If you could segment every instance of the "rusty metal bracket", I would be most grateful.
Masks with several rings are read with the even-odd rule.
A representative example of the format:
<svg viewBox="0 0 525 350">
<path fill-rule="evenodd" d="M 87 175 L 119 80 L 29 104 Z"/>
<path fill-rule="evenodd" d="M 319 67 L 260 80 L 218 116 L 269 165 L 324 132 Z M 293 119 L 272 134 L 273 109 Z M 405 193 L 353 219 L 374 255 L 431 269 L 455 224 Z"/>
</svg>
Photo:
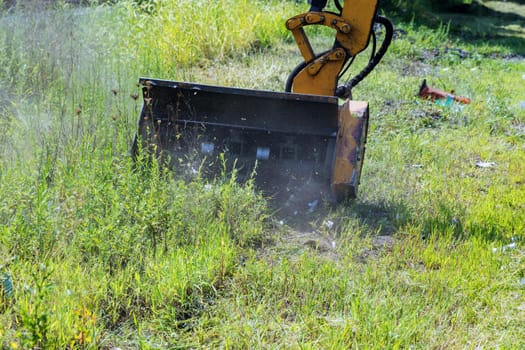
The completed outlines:
<svg viewBox="0 0 525 350">
<path fill-rule="evenodd" d="M 348 101 L 339 109 L 339 129 L 337 134 L 333 174 L 331 185 L 333 194 L 338 202 L 347 198 L 355 198 L 357 195 L 364 157 L 368 126 L 368 120 L 369 116 L 368 103 L 363 101 Z"/>
</svg>

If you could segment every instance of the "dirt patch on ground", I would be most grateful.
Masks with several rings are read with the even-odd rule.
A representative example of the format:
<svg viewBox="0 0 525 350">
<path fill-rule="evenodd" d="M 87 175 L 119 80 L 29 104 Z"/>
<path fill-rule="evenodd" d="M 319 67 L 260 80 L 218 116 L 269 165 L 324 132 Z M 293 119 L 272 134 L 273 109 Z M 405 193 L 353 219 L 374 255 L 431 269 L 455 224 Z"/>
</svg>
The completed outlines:
<svg viewBox="0 0 525 350">
<path fill-rule="evenodd" d="M 349 254 L 348 249 L 341 246 L 348 243 L 345 237 L 345 217 L 334 218 L 334 207 L 328 203 L 322 202 L 314 206 L 300 200 L 298 206 L 290 206 L 283 210 L 277 210 L 272 219 L 275 233 L 279 236 L 271 250 L 279 250 L 283 249 L 296 255 L 300 255 L 306 251 L 335 262 L 340 260 L 342 254 Z M 369 240 L 365 238 L 366 242 L 354 252 L 350 252 L 357 262 L 366 263 L 372 259 L 378 258 L 382 253 L 390 251 L 395 243 L 395 238 L 386 232 L 373 237 Z"/>
<path fill-rule="evenodd" d="M 335 238 L 321 235 L 320 233 L 315 231 L 303 232 L 291 230 L 286 238 L 290 244 L 294 244 L 301 248 L 306 249 L 319 255 L 330 260 L 335 261 L 339 260 L 339 256 L 337 250 L 337 241 Z"/>
<path fill-rule="evenodd" d="M 371 247 L 365 249 L 359 254 L 355 256 L 356 260 L 362 263 L 366 263 L 372 259 L 377 259 L 382 252 L 390 252 L 395 242 L 394 237 L 385 235 L 379 235 L 381 236 L 376 236 L 372 238 L 372 243 Z"/>
<path fill-rule="evenodd" d="M 341 256 L 340 241 L 335 234 L 327 234 L 325 230 L 322 232 L 318 230 L 300 231 L 290 228 L 283 234 L 280 244 L 292 247 L 299 255 L 306 251 L 317 255 L 323 258 L 336 262 L 340 260 Z M 365 264 L 371 260 L 379 258 L 381 254 L 391 251 L 395 243 L 394 237 L 386 235 L 380 235 L 372 238 L 370 245 L 364 248 L 358 250 L 352 254 L 354 260 L 360 263 Z"/>
</svg>

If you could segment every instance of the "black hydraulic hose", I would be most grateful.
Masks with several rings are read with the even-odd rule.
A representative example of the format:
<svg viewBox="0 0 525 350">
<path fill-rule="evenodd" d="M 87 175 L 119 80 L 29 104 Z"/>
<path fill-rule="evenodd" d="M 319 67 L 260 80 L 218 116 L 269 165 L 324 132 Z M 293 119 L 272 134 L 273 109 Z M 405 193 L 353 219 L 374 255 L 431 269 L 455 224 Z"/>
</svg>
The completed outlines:
<svg viewBox="0 0 525 350">
<path fill-rule="evenodd" d="M 355 59 L 356 56 L 352 56 L 350 60 L 348 61 L 347 59 L 347 62 L 344 67 L 340 74 L 338 75 L 337 80 L 339 80 L 348 70 L 353 63 Z"/>
<path fill-rule="evenodd" d="M 294 68 L 290 74 L 288 76 L 287 80 L 285 84 L 285 92 L 292 92 L 293 81 L 296 75 L 307 66 L 307 63 L 306 62 L 302 62 Z"/>
<path fill-rule="evenodd" d="M 372 48 L 370 58 L 371 61 L 376 54 L 377 44 L 377 39 L 375 31 L 372 31 Z"/>
<path fill-rule="evenodd" d="M 338 97 L 345 99 L 350 97 L 352 88 L 356 86 L 360 82 L 370 73 L 381 60 L 388 48 L 392 40 L 394 31 L 392 23 L 386 18 L 378 15 L 375 19 L 375 22 L 381 24 L 385 29 L 385 36 L 379 49 L 376 54 L 372 57 L 365 68 L 358 74 L 345 84 L 337 87 L 335 95 Z"/>
</svg>

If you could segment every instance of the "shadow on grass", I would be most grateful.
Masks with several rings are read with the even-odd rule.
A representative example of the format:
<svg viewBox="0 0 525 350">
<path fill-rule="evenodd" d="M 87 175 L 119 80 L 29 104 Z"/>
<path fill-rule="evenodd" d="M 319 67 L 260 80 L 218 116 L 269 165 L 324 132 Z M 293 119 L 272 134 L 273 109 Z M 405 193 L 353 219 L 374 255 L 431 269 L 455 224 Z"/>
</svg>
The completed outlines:
<svg viewBox="0 0 525 350">
<path fill-rule="evenodd" d="M 423 10 L 421 11 L 413 10 L 413 12 L 396 9 L 391 9 L 393 18 L 401 22 L 411 22 L 418 26 L 424 26 L 437 29 L 444 24 L 450 24 L 450 38 L 462 42 L 476 45 L 476 44 L 504 46 L 514 55 L 520 57 L 525 56 L 525 16 L 517 13 L 496 10 L 488 7 L 478 2 L 473 2 L 470 4 L 464 4 L 449 8 L 445 11 L 436 10 L 432 12 Z M 525 1 L 520 1 L 514 1 L 514 3 L 522 5 Z M 508 2 L 502 2 L 503 5 Z"/>
<path fill-rule="evenodd" d="M 403 240 L 405 236 L 418 236 L 423 241 L 461 242 L 474 238 L 482 241 L 504 245 L 516 239 L 509 231 L 509 225 L 503 225 L 493 218 L 469 216 L 463 204 L 437 198 L 426 207 L 419 211 L 409 208 L 404 200 L 383 201 L 352 200 L 334 207 L 327 205 L 319 207 L 315 212 L 299 212 L 291 215 L 281 212 L 274 217 L 278 220 L 284 220 L 287 234 L 285 238 L 288 243 L 295 244 L 299 247 L 309 247 L 326 257 L 333 258 L 336 251 L 330 244 L 334 242 L 344 243 L 347 239 L 371 238 L 372 250 L 368 249 L 361 258 L 369 256 L 374 249 L 391 246 L 396 238 Z"/>
<path fill-rule="evenodd" d="M 377 203 L 365 202 L 358 200 L 350 200 L 338 205 L 334 205 L 327 203 L 321 204 L 313 211 L 297 211 L 293 213 L 289 212 L 276 210 L 276 218 L 283 221 L 289 227 L 293 230 L 299 232 L 305 232 L 322 231 L 328 228 L 331 231 L 336 235 L 340 234 L 350 222 L 357 222 L 360 233 L 367 236 L 392 236 L 403 226 L 414 219 L 406 206 L 402 203 Z M 273 202 L 272 208 L 276 208 Z"/>
<path fill-rule="evenodd" d="M 349 217 L 356 218 L 361 226 L 365 228 L 364 232 L 371 235 L 384 236 L 392 236 L 403 226 L 412 220 L 412 215 L 404 203 L 400 202 L 393 203 L 389 202 L 376 203 L 372 202 L 354 201 L 355 202 L 348 203 L 345 211 Z"/>
<path fill-rule="evenodd" d="M 376 203 L 356 202 L 349 205 L 345 210 L 348 215 L 358 219 L 360 225 L 364 227 L 364 232 L 374 236 L 391 236 L 407 225 L 419 228 L 422 239 L 442 237 L 446 239 L 461 240 L 476 237 L 484 241 L 508 243 L 512 238 L 512 228 L 493 219 L 487 218 L 471 218 L 467 220 L 467 211 L 463 206 L 453 202 L 439 201 L 432 204 L 432 209 L 423 213 L 412 212 L 403 202 L 391 203 Z"/>
<path fill-rule="evenodd" d="M 437 199 L 429 208 L 420 212 L 415 212 L 407 207 L 402 201 L 379 203 L 353 202 L 345 211 L 350 216 L 357 218 L 360 224 L 364 227 L 366 232 L 374 236 L 390 236 L 395 234 L 405 227 L 410 226 L 417 229 L 423 239 L 442 237 L 446 239 L 461 240 L 475 237 L 483 241 L 508 243 L 509 240 L 514 239 L 512 232 L 516 232 L 516 228 L 493 217 L 473 216 L 464 205 L 456 202 Z"/>
</svg>

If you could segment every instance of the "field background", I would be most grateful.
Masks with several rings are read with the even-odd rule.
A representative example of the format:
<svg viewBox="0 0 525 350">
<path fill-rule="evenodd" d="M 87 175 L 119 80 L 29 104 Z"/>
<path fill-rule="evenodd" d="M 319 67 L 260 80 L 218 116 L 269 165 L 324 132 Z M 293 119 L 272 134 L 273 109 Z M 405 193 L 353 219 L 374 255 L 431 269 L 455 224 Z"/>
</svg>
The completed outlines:
<svg viewBox="0 0 525 350">
<path fill-rule="evenodd" d="M 250 88 L 282 91 L 287 75 L 300 60 L 299 52 L 283 24 L 286 19 L 309 8 L 304 2 L 267 0 L 121 1 L 117 3 L 20 2 L 0 1 L 0 291 L 0 347 L 8 349 L 259 348 L 337 349 L 346 348 L 495 348 L 516 349 L 525 348 L 525 6 L 524 1 L 445 1 L 431 8 L 428 2 L 384 1 L 383 14 L 393 19 L 397 31 L 391 47 L 381 64 L 354 91 L 354 98 L 370 101 L 371 123 L 359 198 L 336 208 L 320 203 L 314 211 L 298 206 L 296 215 L 284 215 L 250 183 L 240 185 L 227 175 L 210 184 L 198 177 L 184 182 L 155 164 L 132 163 L 129 153 L 141 103 L 136 83 L 141 76 Z M 432 86 L 472 98 L 471 105 L 440 106 L 415 96 L 424 78 Z M 315 47 L 329 47 L 333 41 L 330 31 L 312 30 Z M 365 62 L 366 51 L 350 74 Z"/>
</svg>

